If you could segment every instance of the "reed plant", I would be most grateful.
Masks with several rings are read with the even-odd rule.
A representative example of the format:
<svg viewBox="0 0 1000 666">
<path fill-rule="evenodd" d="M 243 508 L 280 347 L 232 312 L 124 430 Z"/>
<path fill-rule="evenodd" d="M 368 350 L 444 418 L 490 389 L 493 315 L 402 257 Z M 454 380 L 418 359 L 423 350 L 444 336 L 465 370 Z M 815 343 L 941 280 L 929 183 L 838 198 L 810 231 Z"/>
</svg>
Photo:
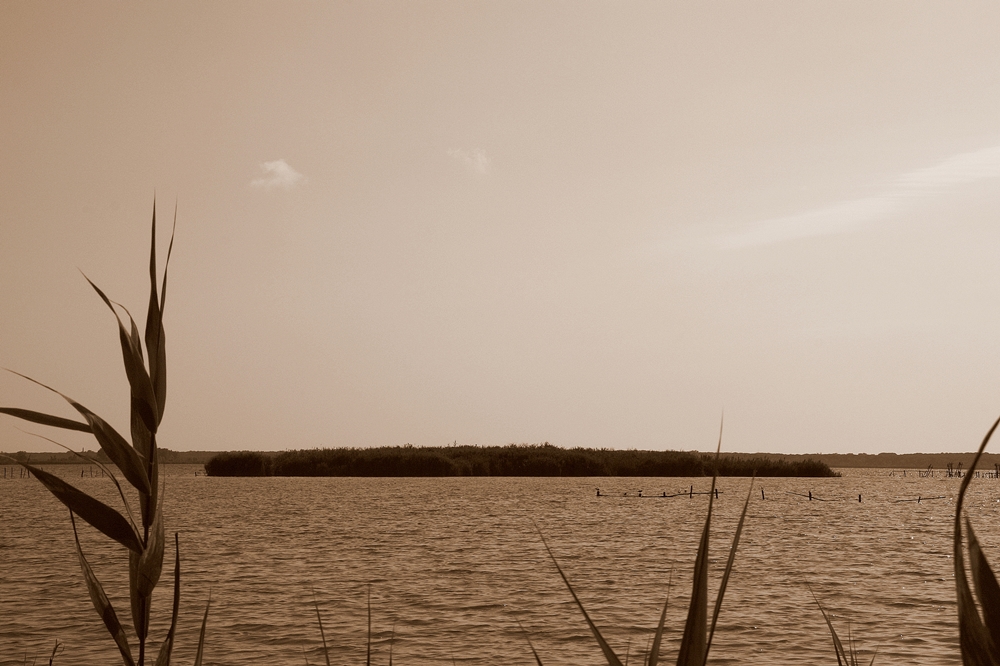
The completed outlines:
<svg viewBox="0 0 1000 666">
<path fill-rule="evenodd" d="M 734 536 L 715 602 L 710 626 L 708 622 L 709 594 L 708 589 L 709 539 L 717 475 L 713 475 L 707 514 L 695 560 L 692 593 L 689 601 L 687 618 L 676 662 L 677 666 L 705 666 L 715 632 L 729 578 L 735 562 L 735 558 L 753 487 L 753 476 Z M 589 615 L 540 531 L 539 535 L 548 554 L 589 627 L 609 666 L 624 666 L 628 659 L 627 654 L 624 663 L 611 647 Z M 660 652 L 669 600 L 669 581 L 667 597 L 648 651 L 644 661 L 645 666 L 656 666 L 660 661 Z M 529 640 L 529 644 L 538 666 L 542 666 L 542 661 Z M 715 456 L 717 462 L 721 450 L 722 430 L 720 425 L 719 442 Z"/>
<path fill-rule="evenodd" d="M 156 435 L 164 413 L 167 382 L 165 340 L 163 320 L 168 268 L 174 235 L 172 230 L 163 272 L 162 285 L 158 288 L 156 250 L 156 209 L 154 200 L 149 264 L 150 294 L 143 337 L 129 311 L 113 301 L 93 282 L 84 277 L 116 318 L 126 376 L 130 389 L 130 443 L 102 418 L 73 399 L 25 375 L 14 373 L 49 390 L 65 399 L 83 417 L 82 421 L 19 408 L 0 407 L 0 412 L 33 423 L 92 434 L 111 463 L 138 495 L 138 512 L 132 504 L 113 470 L 99 461 L 86 458 L 87 463 L 98 464 L 114 483 L 124 509 L 124 514 L 71 485 L 55 475 L 26 463 L 20 463 L 68 508 L 78 559 L 90 598 L 107 631 L 115 643 L 126 666 L 143 666 L 147 663 L 152 594 L 160 578 L 164 560 L 165 536 L 163 517 L 163 488 L 158 463 Z M 80 543 L 76 518 L 80 518 L 111 540 L 126 548 L 128 554 L 129 596 L 136 651 L 105 591 L 86 558 Z M 174 589 L 171 622 L 155 659 L 155 666 L 169 666 L 176 632 L 180 592 L 180 567 L 179 536 L 175 533 Z M 201 665 L 208 611 L 206 606 L 194 666 Z M 127 315 L 128 327 L 124 324 L 118 308 Z"/>
<path fill-rule="evenodd" d="M 953 537 L 953 554 L 957 599 L 960 647 L 964 666 L 1000 666 L 1000 588 L 995 575 L 984 554 L 968 517 L 963 514 L 964 501 L 976 467 L 989 441 L 1000 422 L 999 417 L 986 434 L 962 481 L 956 504 Z M 963 522 L 972 580 L 971 587 L 966 569 L 963 547 Z"/>
<path fill-rule="evenodd" d="M 853 637 L 848 626 L 848 636 L 846 649 L 835 629 L 830 616 L 823 607 L 813 592 L 813 597 L 822 614 L 830 632 L 837 661 L 838 666 L 862 666 Z M 877 647 L 868 666 L 873 666 L 878 651 Z"/>
</svg>

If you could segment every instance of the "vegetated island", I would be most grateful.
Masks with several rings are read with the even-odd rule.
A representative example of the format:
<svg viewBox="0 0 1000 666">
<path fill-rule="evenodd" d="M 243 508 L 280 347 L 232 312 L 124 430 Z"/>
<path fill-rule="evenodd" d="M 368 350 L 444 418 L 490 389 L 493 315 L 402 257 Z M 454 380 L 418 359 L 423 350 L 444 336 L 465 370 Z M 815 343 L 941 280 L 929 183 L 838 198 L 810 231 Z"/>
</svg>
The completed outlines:
<svg viewBox="0 0 1000 666">
<path fill-rule="evenodd" d="M 756 456 L 728 455 L 720 457 L 717 464 L 714 455 L 695 452 L 561 448 L 546 443 L 534 445 L 417 447 L 411 445 L 373 448 L 335 448 L 302 450 L 274 453 L 245 451 L 218 453 L 205 464 L 206 473 L 211 476 L 408 477 L 487 476 L 597 477 L 602 476 L 640 477 L 676 477 L 711 476 L 716 470 L 719 476 L 800 477 L 827 477 L 840 476 L 825 463 L 811 459 L 791 461 Z"/>
</svg>

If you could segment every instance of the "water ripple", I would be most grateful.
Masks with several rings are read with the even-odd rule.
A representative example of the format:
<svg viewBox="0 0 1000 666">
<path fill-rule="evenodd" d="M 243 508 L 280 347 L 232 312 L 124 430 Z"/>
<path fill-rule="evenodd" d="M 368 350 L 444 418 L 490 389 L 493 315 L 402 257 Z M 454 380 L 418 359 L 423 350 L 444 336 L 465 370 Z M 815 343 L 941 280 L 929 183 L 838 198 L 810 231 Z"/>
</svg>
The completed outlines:
<svg viewBox="0 0 1000 666">
<path fill-rule="evenodd" d="M 537 524 L 591 614 L 614 648 L 635 658 L 646 650 L 673 576 L 664 643 L 668 656 L 678 648 L 692 582 L 691 570 L 707 504 L 706 497 L 635 498 L 635 488 L 655 489 L 655 494 L 707 489 L 708 479 L 544 479 L 522 478 L 408 479 L 234 479 L 197 477 L 178 465 L 169 481 L 167 531 L 180 531 L 183 589 L 177 660 L 191 661 L 205 601 L 213 595 L 205 659 L 219 665 L 318 663 L 323 659 L 314 603 L 318 603 L 329 647 L 340 663 L 363 663 L 367 640 L 367 592 L 371 583 L 373 664 L 387 664 L 391 644 L 394 664 L 534 664 L 519 620 L 546 664 L 601 664 L 602 656 L 538 539 Z M 891 476 L 886 471 L 852 472 L 840 479 L 765 479 L 766 501 L 755 491 L 712 652 L 711 663 L 796 665 L 832 662 L 828 632 L 809 590 L 818 596 L 843 635 L 849 627 L 863 656 L 878 647 L 878 663 L 935 665 L 959 664 L 950 542 L 957 480 Z M 116 652 L 87 599 L 64 510 L 36 481 L 7 479 L 0 484 L 0 666 L 13 666 L 47 654 L 56 638 L 67 645 L 67 661 L 84 666 L 116 662 Z M 87 528 L 80 535 L 86 552 L 124 620 L 129 615 L 124 550 Z M 722 479 L 713 524 L 710 588 L 714 593 L 747 487 L 747 479 Z M 1000 516 L 996 481 L 974 483 L 967 506 L 988 555 L 1000 549 L 1000 535 L 986 528 Z M 154 598 L 153 635 L 162 636 L 169 618 L 170 588 L 166 575 Z M 73 481 L 111 504 L 116 500 L 108 480 L 86 478 Z M 924 503 L 894 501 L 920 495 L 948 497 Z M 796 494 L 810 492 L 831 502 L 810 501 Z M 608 496 L 595 497 L 595 485 Z"/>
</svg>

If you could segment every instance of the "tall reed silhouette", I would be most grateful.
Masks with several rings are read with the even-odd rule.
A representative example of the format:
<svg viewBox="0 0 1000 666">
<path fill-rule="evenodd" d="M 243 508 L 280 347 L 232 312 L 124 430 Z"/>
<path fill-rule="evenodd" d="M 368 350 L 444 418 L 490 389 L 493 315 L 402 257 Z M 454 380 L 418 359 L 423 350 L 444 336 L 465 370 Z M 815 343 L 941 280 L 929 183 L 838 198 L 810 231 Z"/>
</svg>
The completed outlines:
<svg viewBox="0 0 1000 666">
<path fill-rule="evenodd" d="M 987 432 L 961 484 L 956 504 L 953 539 L 953 557 L 956 586 L 960 645 L 964 666 L 995 666 L 1000 664 L 1000 585 L 981 548 L 968 517 L 963 515 L 964 500 L 976 467 L 992 435 L 1000 423 L 999 418 Z M 973 585 L 970 589 L 963 551 L 963 518 L 967 535 L 966 540 Z M 979 603 L 978 609 L 973 596 L 973 587 Z"/>
<path fill-rule="evenodd" d="M 708 622 L 709 594 L 708 589 L 709 539 L 717 475 L 713 475 L 707 514 L 695 560 L 692 590 L 685 627 L 677 657 L 677 666 L 705 666 L 715 632 L 725 593 L 733 566 L 753 487 L 753 478 L 737 526 L 714 606 L 710 626 Z M 584 617 L 609 666 L 624 666 L 622 659 L 615 653 L 587 612 L 544 538 L 539 531 L 544 546 L 559 574 Z M 669 583 L 668 594 L 648 654 L 645 659 L 645 666 L 655 666 L 659 663 L 661 644 L 669 599 Z M 717 461 L 721 450 L 722 429 L 720 424 L 719 442 L 715 456 Z M 536 662 L 541 666 L 542 661 L 531 645 Z"/>
<path fill-rule="evenodd" d="M 161 286 L 158 290 L 156 252 L 156 213 L 154 200 L 149 264 L 150 294 L 143 337 L 127 308 L 111 300 L 89 278 L 85 278 L 116 318 L 125 371 L 130 388 L 130 443 L 103 419 L 73 399 L 38 381 L 20 373 L 14 373 L 61 396 L 83 417 L 81 421 L 20 408 L 0 407 L 0 412 L 37 424 L 93 434 L 111 463 L 138 493 L 139 512 L 134 511 L 117 477 L 109 467 L 97 462 L 114 483 L 124 507 L 124 514 L 48 472 L 27 464 L 22 465 L 68 508 L 79 561 L 91 601 L 117 647 L 126 666 L 146 666 L 152 594 L 160 578 L 164 557 L 163 495 L 158 462 L 156 435 L 164 413 L 167 382 L 165 340 L 163 320 L 168 268 L 174 237 L 172 229 Z M 77 517 L 127 549 L 131 614 L 137 645 L 137 657 L 114 608 L 83 552 L 77 531 Z M 154 666 L 169 666 L 174 642 L 179 607 L 180 581 L 179 537 L 175 534 L 174 596 L 170 627 L 160 646 Z M 206 605 L 194 666 L 201 665 L 208 610 Z M 127 315 L 128 327 L 124 324 L 116 306 Z"/>
</svg>

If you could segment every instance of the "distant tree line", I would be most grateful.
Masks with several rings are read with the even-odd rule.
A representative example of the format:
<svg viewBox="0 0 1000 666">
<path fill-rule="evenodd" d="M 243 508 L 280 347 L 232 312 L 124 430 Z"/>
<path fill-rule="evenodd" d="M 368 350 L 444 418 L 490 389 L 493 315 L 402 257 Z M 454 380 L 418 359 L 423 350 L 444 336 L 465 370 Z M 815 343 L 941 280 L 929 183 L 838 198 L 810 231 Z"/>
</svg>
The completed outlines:
<svg viewBox="0 0 1000 666">
<path fill-rule="evenodd" d="M 721 476 L 814 477 L 838 476 L 827 464 L 816 460 L 799 460 L 792 462 L 772 458 L 729 455 L 720 458 L 716 468 L 715 455 L 694 452 L 562 448 L 547 444 L 536 445 L 424 447 L 404 446 L 368 448 L 340 448 L 291 451 L 276 453 L 250 452 L 226 452 L 215 455 L 205 465 L 207 474 L 213 476 L 312 476 L 399 477 L 478 476 L 619 476 L 626 477 L 649 476 L 680 477 L 709 476 L 716 472 Z"/>
</svg>

